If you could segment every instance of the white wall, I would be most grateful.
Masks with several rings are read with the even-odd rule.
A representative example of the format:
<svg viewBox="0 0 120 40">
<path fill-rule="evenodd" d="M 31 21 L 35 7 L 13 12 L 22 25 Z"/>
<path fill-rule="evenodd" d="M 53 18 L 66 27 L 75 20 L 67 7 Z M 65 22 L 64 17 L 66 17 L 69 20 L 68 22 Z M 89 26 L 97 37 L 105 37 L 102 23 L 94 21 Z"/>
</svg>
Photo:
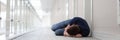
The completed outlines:
<svg viewBox="0 0 120 40">
<path fill-rule="evenodd" d="M 6 11 L 6 4 L 5 4 L 1 2 L 0 3 L 0 10 L 1 8 L 0 12 L 3 11 L 1 12 Z"/>
<path fill-rule="evenodd" d="M 53 6 L 53 4 L 55 0 L 40 0 L 42 9 L 43 10 L 47 12 L 51 11 L 51 10 Z M 38 0 L 36 0 L 36 1 L 37 1 Z"/>
<path fill-rule="evenodd" d="M 120 26 L 120 16 L 118 16 L 118 23 Z"/>
<path fill-rule="evenodd" d="M 82 12 L 84 11 L 83 8 L 84 10 L 83 5 L 83 0 L 67 0 L 69 1 L 65 0 L 55 0 L 55 2 L 52 10 L 51 17 L 51 23 L 53 24 L 64 20 L 74 18 L 72 17 L 78 16 L 84 18 L 85 16 L 86 15 Z M 66 4 L 68 1 L 68 16 L 66 16 Z"/>
<path fill-rule="evenodd" d="M 105 38 L 111 38 L 115 39 L 115 35 L 116 36 L 120 35 L 120 29 L 119 31 L 120 28 L 117 23 L 117 0 L 93 0 L 93 16 L 94 30 L 94 36 L 96 37 L 100 37 L 102 40 L 105 36 Z M 101 34 L 102 34 L 102 35 L 101 36 Z"/>
<path fill-rule="evenodd" d="M 118 0 L 118 23 L 120 27 L 120 0 Z"/>
<path fill-rule="evenodd" d="M 66 12 L 66 0 L 53 0 L 55 1 L 52 8 L 51 15 L 51 24 L 54 24 L 61 21 L 66 20 L 66 14 L 65 16 Z"/>
<path fill-rule="evenodd" d="M 118 23 L 120 27 L 120 0 L 118 3 L 118 9 L 119 7 L 118 12 Z"/>
<path fill-rule="evenodd" d="M 68 2 L 69 6 L 68 4 L 69 8 L 68 11 L 69 15 L 68 13 L 68 18 L 71 18 L 76 16 L 80 17 L 85 18 L 84 9 L 84 7 L 83 2 L 84 4 L 83 0 L 69 0 Z"/>
</svg>

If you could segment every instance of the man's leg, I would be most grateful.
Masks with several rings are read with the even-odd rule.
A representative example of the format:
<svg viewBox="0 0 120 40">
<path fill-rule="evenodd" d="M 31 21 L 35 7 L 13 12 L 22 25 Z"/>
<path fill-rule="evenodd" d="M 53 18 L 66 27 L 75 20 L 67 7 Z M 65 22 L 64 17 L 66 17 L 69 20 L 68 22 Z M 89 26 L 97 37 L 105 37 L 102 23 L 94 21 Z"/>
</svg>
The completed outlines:
<svg viewBox="0 0 120 40">
<path fill-rule="evenodd" d="M 54 31 L 58 29 L 60 29 L 64 28 L 69 24 L 70 20 L 67 20 L 63 21 L 59 23 L 52 25 L 52 28 L 50 28 Z"/>
<path fill-rule="evenodd" d="M 55 32 L 56 35 L 59 36 L 63 36 L 64 34 L 64 29 L 57 29 Z"/>
</svg>

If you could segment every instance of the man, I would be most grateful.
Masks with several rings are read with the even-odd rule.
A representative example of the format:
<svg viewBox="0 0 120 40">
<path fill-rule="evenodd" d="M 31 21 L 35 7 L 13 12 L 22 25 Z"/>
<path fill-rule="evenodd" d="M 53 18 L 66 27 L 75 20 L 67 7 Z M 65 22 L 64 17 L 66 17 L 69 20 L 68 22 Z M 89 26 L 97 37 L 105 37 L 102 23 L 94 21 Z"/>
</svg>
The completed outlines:
<svg viewBox="0 0 120 40">
<path fill-rule="evenodd" d="M 52 29 L 55 33 L 57 36 L 65 36 L 78 37 L 87 37 L 89 35 L 90 31 L 89 27 L 86 21 L 83 19 L 79 17 L 73 17 L 75 18 L 64 21 L 61 22 L 53 25 L 52 28 Z"/>
</svg>

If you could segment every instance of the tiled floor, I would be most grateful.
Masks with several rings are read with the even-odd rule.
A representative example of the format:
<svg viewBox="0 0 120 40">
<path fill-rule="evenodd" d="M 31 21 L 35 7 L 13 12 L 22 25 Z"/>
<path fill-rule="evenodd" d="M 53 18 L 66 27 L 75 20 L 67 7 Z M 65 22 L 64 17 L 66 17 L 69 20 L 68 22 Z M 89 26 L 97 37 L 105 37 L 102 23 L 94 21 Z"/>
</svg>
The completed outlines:
<svg viewBox="0 0 120 40">
<path fill-rule="evenodd" d="M 54 32 L 51 31 L 50 28 L 46 28 L 42 27 L 43 28 L 39 28 L 39 30 L 29 33 L 14 39 L 12 40 L 101 40 L 99 39 L 91 37 L 81 38 L 66 37 L 62 36 L 56 36 L 55 37 Z"/>
</svg>

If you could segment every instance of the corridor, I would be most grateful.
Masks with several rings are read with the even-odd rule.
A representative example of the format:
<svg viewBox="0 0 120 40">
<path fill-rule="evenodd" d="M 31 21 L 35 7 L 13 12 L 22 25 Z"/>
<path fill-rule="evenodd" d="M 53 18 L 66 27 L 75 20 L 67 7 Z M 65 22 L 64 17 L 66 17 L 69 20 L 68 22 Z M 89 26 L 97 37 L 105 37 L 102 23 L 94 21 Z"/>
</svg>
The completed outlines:
<svg viewBox="0 0 120 40">
<path fill-rule="evenodd" d="M 0 40 L 120 40 L 120 0 L 89 0 L 0 0 Z M 86 20 L 90 29 L 89 37 L 85 37 L 77 38 L 73 37 L 57 36 L 55 34 L 51 29 L 51 27 L 52 25 L 60 22 L 66 20 L 73 18 L 74 17 L 80 17 Z"/>
</svg>

